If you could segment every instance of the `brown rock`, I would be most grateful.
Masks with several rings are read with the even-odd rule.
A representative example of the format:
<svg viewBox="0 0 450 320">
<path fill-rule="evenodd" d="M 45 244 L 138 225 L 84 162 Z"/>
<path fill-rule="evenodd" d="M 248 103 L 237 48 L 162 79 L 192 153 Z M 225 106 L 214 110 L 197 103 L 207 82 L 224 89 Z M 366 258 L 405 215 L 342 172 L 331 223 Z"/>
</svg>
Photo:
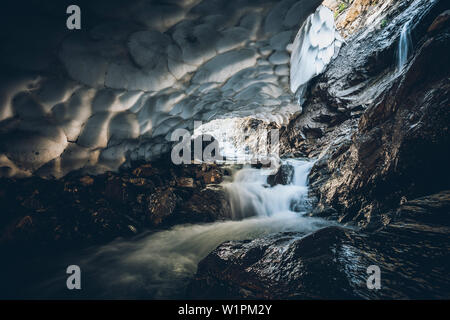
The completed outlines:
<svg viewBox="0 0 450 320">
<path fill-rule="evenodd" d="M 153 193 L 149 197 L 148 201 L 149 213 L 149 220 L 152 226 L 156 226 L 160 225 L 164 220 L 172 214 L 177 204 L 178 198 L 170 187 L 167 189 L 158 189 Z"/>
<path fill-rule="evenodd" d="M 447 10 L 439 15 L 433 22 L 430 26 L 427 31 L 429 32 L 433 32 L 441 29 L 445 27 L 450 21 L 450 10 Z"/>
<path fill-rule="evenodd" d="M 217 184 L 222 182 L 222 173 L 215 169 L 212 169 L 204 174 L 203 177 L 205 185 L 206 184 Z"/>
<path fill-rule="evenodd" d="M 83 176 L 85 177 L 80 178 L 80 183 L 81 181 L 82 185 L 87 186 L 92 185 L 94 183 L 94 179 L 92 177 L 88 176 Z"/>
<path fill-rule="evenodd" d="M 32 220 L 31 216 L 25 216 L 17 223 L 16 227 L 20 229 L 25 227 L 26 226 L 31 226 L 33 224 L 33 220 Z"/>
<path fill-rule="evenodd" d="M 137 168 L 133 170 L 132 174 L 138 177 L 150 177 L 158 173 L 158 169 L 153 167 L 150 163 L 139 166 L 138 168 Z"/>
<path fill-rule="evenodd" d="M 178 187 L 189 188 L 193 188 L 194 186 L 194 179 L 189 177 L 181 177 L 177 179 L 177 185 Z"/>
<path fill-rule="evenodd" d="M 177 213 L 177 218 L 180 223 L 185 222 L 210 222 L 218 220 L 224 220 L 232 218 L 231 208 L 225 191 L 221 185 L 216 185 L 210 184 L 205 188 L 198 192 L 196 192 L 184 203 L 181 206 Z"/>
<path fill-rule="evenodd" d="M 376 0 L 354 0 L 348 9 L 344 20 L 339 23 L 337 27 L 340 28 L 345 28 L 352 24 L 368 7 Z"/>
</svg>

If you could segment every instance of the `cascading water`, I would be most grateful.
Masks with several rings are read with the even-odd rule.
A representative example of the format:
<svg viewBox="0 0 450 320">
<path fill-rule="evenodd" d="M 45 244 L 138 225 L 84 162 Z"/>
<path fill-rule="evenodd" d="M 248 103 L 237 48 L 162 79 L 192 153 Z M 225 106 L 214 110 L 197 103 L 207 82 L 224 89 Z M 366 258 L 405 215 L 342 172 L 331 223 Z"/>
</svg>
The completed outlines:
<svg viewBox="0 0 450 320">
<path fill-rule="evenodd" d="M 269 169 L 263 169 L 245 168 L 237 172 L 232 183 L 224 185 L 229 195 L 230 202 L 234 219 L 238 219 L 253 216 L 269 217 L 273 215 L 292 212 L 293 203 L 301 200 L 306 201 L 307 193 L 307 176 L 311 168 L 313 163 L 297 160 L 286 160 L 283 165 L 293 166 L 294 170 L 294 174 L 291 185 L 277 185 L 271 188 L 268 187 L 267 179 L 269 173 Z"/>
<path fill-rule="evenodd" d="M 291 209 L 295 202 L 305 202 L 307 197 L 307 176 L 314 162 L 298 160 L 285 160 L 284 165 L 293 165 L 294 171 L 291 184 L 268 187 L 266 169 L 243 168 L 233 174 L 233 181 L 224 185 L 229 194 L 235 218 L 242 220 L 226 221 L 196 225 L 180 225 L 168 230 L 142 235 L 133 241 L 118 240 L 108 245 L 92 249 L 77 260 L 85 276 L 84 281 L 90 285 L 80 292 L 90 298 L 183 298 L 185 287 L 196 271 L 198 262 L 223 242 L 230 240 L 252 239 L 273 233 L 288 231 L 297 232 L 300 237 L 331 223 L 321 219 L 304 216 L 305 211 Z M 62 276 L 35 288 L 36 292 L 46 292 L 51 297 L 62 297 L 68 290 L 59 290 L 58 284 L 65 283 Z M 73 257 L 60 264 L 74 263 Z"/>
<path fill-rule="evenodd" d="M 403 27 L 400 36 L 397 55 L 397 71 L 401 71 L 406 64 L 408 59 L 409 53 L 411 49 L 412 45 L 409 23 L 406 23 Z"/>
</svg>

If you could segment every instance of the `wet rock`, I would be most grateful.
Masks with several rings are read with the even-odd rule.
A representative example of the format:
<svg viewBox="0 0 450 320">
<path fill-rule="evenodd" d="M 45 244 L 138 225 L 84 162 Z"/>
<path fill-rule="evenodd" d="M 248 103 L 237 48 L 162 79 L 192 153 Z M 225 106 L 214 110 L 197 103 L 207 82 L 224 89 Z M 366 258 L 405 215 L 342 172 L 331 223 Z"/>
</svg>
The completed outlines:
<svg viewBox="0 0 450 320">
<path fill-rule="evenodd" d="M 448 288 L 450 283 L 447 276 L 449 269 L 448 263 L 450 243 L 448 237 L 448 222 L 442 225 L 436 212 L 449 211 L 448 191 L 442 194 L 415 200 L 410 205 L 420 209 L 409 209 L 407 205 L 399 208 L 397 216 L 376 231 L 364 234 L 352 230 L 334 226 L 325 228 L 306 236 L 294 233 L 280 233 L 250 241 L 229 241 L 222 244 L 199 263 L 197 274 L 188 289 L 189 296 L 195 298 L 238 299 L 413 299 L 445 298 L 449 296 Z M 368 290 L 367 285 L 367 267 L 377 265 L 381 272 L 381 290 Z M 410 215 L 412 211 L 419 211 L 421 217 L 436 217 L 433 222 L 422 223 L 421 218 L 413 220 L 405 220 L 405 215 Z M 441 198 L 446 198 L 443 206 Z"/>
<path fill-rule="evenodd" d="M 187 188 L 193 188 L 194 186 L 194 182 L 193 178 L 181 177 L 177 179 L 177 186 Z"/>
<path fill-rule="evenodd" d="M 291 184 L 294 176 L 294 171 L 295 171 L 293 166 L 289 164 L 282 164 L 279 168 L 276 174 L 272 175 L 268 177 L 267 181 L 272 187 L 279 184 L 284 185 L 286 185 Z"/>
<path fill-rule="evenodd" d="M 99 175 L 82 175 L 73 172 L 60 180 L 46 180 L 34 177 L 23 179 L 0 179 L 0 201 L 2 205 L 2 215 L 0 215 L 0 247 L 20 244 L 26 246 L 50 246 L 54 248 L 80 247 L 110 241 L 118 237 L 130 237 L 147 229 L 165 228 L 175 224 L 217 220 L 231 217 L 225 192 L 212 184 L 222 182 L 223 171 L 220 166 L 213 164 L 174 166 L 164 159 L 159 162 L 135 164 L 132 168 L 116 173 L 111 172 Z"/>
<path fill-rule="evenodd" d="M 157 226 L 161 224 L 164 220 L 172 214 L 178 203 L 179 199 L 175 193 L 174 193 L 172 187 L 164 190 L 158 189 L 153 193 L 149 196 L 148 202 L 149 212 L 149 220 L 153 226 Z"/>
<path fill-rule="evenodd" d="M 221 183 L 223 179 L 222 180 L 223 175 L 222 172 L 216 169 L 212 169 L 200 175 L 204 178 L 203 179 L 204 184 L 216 184 Z"/>
<path fill-rule="evenodd" d="M 377 102 L 370 106 L 361 117 L 357 131 L 351 136 L 351 143 L 342 144 L 345 149 L 330 147 L 320 164 L 326 167 L 325 170 L 313 168 L 311 178 L 312 192 L 319 200 L 319 207 L 333 207 L 340 213 L 339 222 L 356 222 L 363 226 L 367 225 L 371 220 L 379 220 L 378 214 L 399 204 L 402 197 L 413 198 L 425 195 L 449 188 L 448 182 L 450 175 L 448 164 L 450 160 L 450 141 L 448 131 L 450 116 L 446 103 L 450 98 L 447 77 L 450 70 L 439 63 L 446 55 L 450 54 L 450 34 L 448 28 L 430 38 L 426 36 L 414 55 L 410 64 L 396 80 L 388 90 L 379 96 Z"/>
<path fill-rule="evenodd" d="M 194 298 L 228 298 L 273 299 L 312 298 L 320 296 L 324 298 L 349 297 L 349 284 L 346 280 L 344 274 L 338 270 L 336 263 L 336 255 L 335 250 L 339 248 L 342 238 L 346 237 L 346 230 L 338 228 L 326 228 L 301 239 L 297 239 L 295 234 L 283 233 L 251 241 L 233 241 L 225 242 L 199 263 L 197 274 L 188 291 Z M 319 293 L 320 287 L 329 289 Z"/>
<path fill-rule="evenodd" d="M 211 222 L 219 220 L 226 220 L 232 218 L 231 208 L 229 203 L 227 194 L 221 185 L 214 185 L 212 184 L 199 191 L 194 192 L 192 196 L 178 208 L 176 213 L 174 214 L 173 221 L 177 221 L 177 223 L 181 223 L 186 222 L 186 223 L 199 222 Z"/>
<path fill-rule="evenodd" d="M 433 22 L 430 26 L 427 31 L 430 32 L 438 31 L 438 30 L 448 26 L 448 25 L 450 21 L 450 10 L 447 10 L 439 15 Z"/>
<path fill-rule="evenodd" d="M 93 184 L 94 180 L 92 177 L 88 176 L 83 176 L 85 177 L 80 178 L 80 182 L 85 186 L 88 186 Z"/>
<path fill-rule="evenodd" d="M 323 130 L 319 127 L 304 127 L 303 130 L 304 133 L 306 138 L 309 139 L 316 139 L 321 137 L 324 135 Z"/>
<path fill-rule="evenodd" d="M 133 170 L 132 174 L 138 177 L 148 177 L 153 176 L 158 173 L 158 170 L 155 168 L 150 164 L 146 164 L 142 165 Z"/>
<path fill-rule="evenodd" d="M 450 190 L 446 190 L 439 193 L 404 202 L 397 210 L 395 214 L 395 220 L 407 223 L 413 221 L 416 225 L 421 224 L 431 224 L 449 227 L 450 225 L 450 221 L 448 217 L 450 205 Z"/>
</svg>

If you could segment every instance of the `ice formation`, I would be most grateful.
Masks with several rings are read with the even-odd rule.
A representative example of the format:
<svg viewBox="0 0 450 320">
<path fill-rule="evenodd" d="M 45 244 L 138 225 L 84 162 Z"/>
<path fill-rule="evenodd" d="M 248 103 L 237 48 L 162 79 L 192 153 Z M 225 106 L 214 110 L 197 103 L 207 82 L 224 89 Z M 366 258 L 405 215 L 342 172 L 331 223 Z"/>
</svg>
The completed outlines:
<svg viewBox="0 0 450 320">
<path fill-rule="evenodd" d="M 323 6 L 319 6 L 314 14 L 308 17 L 297 34 L 292 47 L 292 53 L 290 61 L 290 88 L 292 93 L 300 93 L 299 96 L 301 96 L 301 90 L 306 85 L 309 80 L 323 72 L 333 57 L 337 55 L 342 44 L 343 40 L 339 34 L 335 29 L 333 12 L 329 9 Z"/>
<path fill-rule="evenodd" d="M 0 77 L 0 176 L 22 176 L 35 175 L 60 178 L 73 170 L 81 169 L 92 174 L 116 169 L 134 160 L 152 160 L 170 150 L 170 135 L 177 128 L 193 129 L 194 120 L 206 122 L 216 119 L 254 117 L 270 122 L 284 123 L 301 109 L 289 89 L 289 46 L 302 23 L 320 4 L 321 0 L 238 0 L 174 0 L 166 4 L 153 3 L 145 0 L 133 0 L 131 5 L 111 4 L 107 13 L 99 11 L 94 1 L 87 10 L 106 15 L 99 25 L 77 32 L 62 33 L 56 29 L 44 29 L 40 26 L 25 30 L 19 47 L 0 48 L 9 68 L 22 71 Z M 333 30 L 327 10 L 320 9 L 303 30 L 319 35 L 319 42 L 309 46 L 316 49 L 317 61 L 328 62 L 330 43 L 335 43 Z M 295 74 L 303 72 L 297 59 L 293 58 Z M 295 84 L 305 77 L 296 76 Z M 314 73 L 320 69 L 316 61 Z"/>
</svg>

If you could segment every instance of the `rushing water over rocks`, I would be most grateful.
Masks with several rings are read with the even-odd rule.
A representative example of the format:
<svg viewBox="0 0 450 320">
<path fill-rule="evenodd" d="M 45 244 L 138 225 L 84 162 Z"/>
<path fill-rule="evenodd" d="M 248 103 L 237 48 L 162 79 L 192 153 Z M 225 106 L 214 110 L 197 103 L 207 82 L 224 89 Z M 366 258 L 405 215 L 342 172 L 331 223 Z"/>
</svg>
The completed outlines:
<svg viewBox="0 0 450 320">
<path fill-rule="evenodd" d="M 407 63 L 408 57 L 411 49 L 412 43 L 410 31 L 409 23 L 406 23 L 403 27 L 401 33 L 399 41 L 399 43 L 397 55 L 397 71 L 401 71 L 406 63 Z"/>
<path fill-rule="evenodd" d="M 289 165 L 294 167 L 292 181 L 287 185 L 278 184 L 271 188 L 268 184 L 268 173 L 269 169 L 264 169 L 244 168 L 236 173 L 233 182 L 225 186 L 230 196 L 230 202 L 233 214 L 233 218 L 242 218 L 255 215 L 265 217 L 269 217 L 284 212 L 286 213 L 293 212 L 293 204 L 300 199 L 305 203 L 307 200 L 307 176 L 314 162 L 307 162 L 295 160 L 289 160 L 283 165 Z"/>
<path fill-rule="evenodd" d="M 293 212 L 292 202 L 305 202 L 307 194 L 307 176 L 313 163 L 309 161 L 295 160 L 288 160 L 295 170 L 290 184 L 271 187 L 267 183 L 267 176 L 263 169 L 245 168 L 235 172 L 232 183 L 226 183 L 236 220 L 194 225 L 190 224 L 180 225 L 167 230 L 144 234 L 131 241 L 119 239 L 107 245 L 90 249 L 76 257 L 72 255 L 53 264 L 56 269 L 59 265 L 78 264 L 81 268 L 85 285 L 79 297 L 88 298 L 169 298 L 184 297 L 186 287 L 196 271 L 198 262 L 224 241 L 253 239 L 279 232 L 294 232 L 299 237 L 331 224 L 318 218 L 304 217 L 304 212 Z M 64 287 L 66 275 L 60 273 L 62 277 L 57 277 L 38 285 L 30 290 L 33 297 L 40 296 L 45 292 L 45 297 L 67 297 L 67 291 Z M 253 218 L 246 212 L 255 212 Z"/>
</svg>

